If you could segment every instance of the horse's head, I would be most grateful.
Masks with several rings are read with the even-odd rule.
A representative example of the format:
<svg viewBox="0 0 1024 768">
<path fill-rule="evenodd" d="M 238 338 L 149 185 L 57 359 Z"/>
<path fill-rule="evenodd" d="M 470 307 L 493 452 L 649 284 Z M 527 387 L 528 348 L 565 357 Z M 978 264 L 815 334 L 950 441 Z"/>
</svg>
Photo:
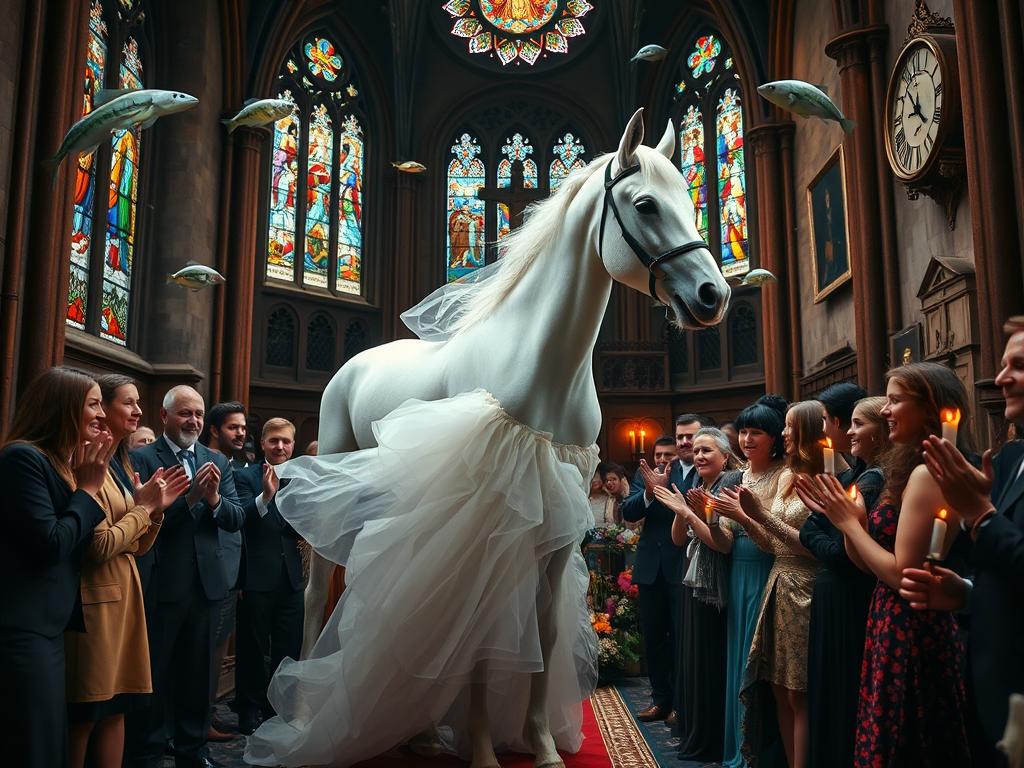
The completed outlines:
<svg viewBox="0 0 1024 768">
<path fill-rule="evenodd" d="M 605 268 L 613 279 L 652 296 L 673 309 L 677 322 L 685 328 L 700 328 L 718 323 L 726 313 L 731 291 L 708 247 L 698 232 L 694 207 L 684 179 L 671 160 L 675 146 L 675 131 L 671 120 L 656 149 L 643 146 L 643 110 L 639 109 L 632 117 L 603 175 L 605 184 L 601 229 L 598 235 L 600 254 Z"/>
</svg>

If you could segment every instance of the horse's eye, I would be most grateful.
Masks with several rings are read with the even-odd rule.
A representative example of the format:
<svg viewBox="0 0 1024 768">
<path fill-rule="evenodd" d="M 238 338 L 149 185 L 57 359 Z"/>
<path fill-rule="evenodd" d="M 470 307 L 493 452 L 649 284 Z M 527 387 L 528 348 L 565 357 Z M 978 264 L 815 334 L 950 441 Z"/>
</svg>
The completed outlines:
<svg viewBox="0 0 1024 768">
<path fill-rule="evenodd" d="M 642 197 L 634 202 L 634 207 L 640 214 L 647 215 L 654 214 L 657 210 L 657 206 L 654 200 L 649 197 Z"/>
</svg>

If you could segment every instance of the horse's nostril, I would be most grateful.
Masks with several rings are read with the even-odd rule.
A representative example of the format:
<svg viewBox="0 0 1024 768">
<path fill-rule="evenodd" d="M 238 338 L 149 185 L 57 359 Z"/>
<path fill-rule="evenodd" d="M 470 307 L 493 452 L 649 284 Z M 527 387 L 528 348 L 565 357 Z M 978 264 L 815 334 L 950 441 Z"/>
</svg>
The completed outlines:
<svg viewBox="0 0 1024 768">
<path fill-rule="evenodd" d="M 713 283 L 709 282 L 702 283 L 697 291 L 698 299 L 705 308 L 712 309 L 716 307 L 718 302 L 718 293 Z"/>
</svg>

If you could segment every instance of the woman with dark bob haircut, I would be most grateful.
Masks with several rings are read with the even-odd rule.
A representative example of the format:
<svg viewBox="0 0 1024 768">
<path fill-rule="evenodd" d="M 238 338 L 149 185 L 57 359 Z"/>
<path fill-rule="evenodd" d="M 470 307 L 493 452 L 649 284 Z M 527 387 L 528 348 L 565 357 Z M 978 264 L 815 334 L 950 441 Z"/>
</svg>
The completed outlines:
<svg viewBox="0 0 1024 768">
<path fill-rule="evenodd" d="M 4 493 L 5 532 L 0 547 L 0 689 L 4 692 L 0 706 L 0 734 L 5 764 L 25 768 L 53 768 L 67 764 L 64 633 L 67 628 L 84 629 L 80 598 L 79 560 L 81 547 L 105 516 L 98 499 L 113 451 L 113 440 L 102 430 L 103 408 L 100 388 L 87 373 L 59 366 L 46 371 L 29 385 L 20 399 L 0 455 L 0 485 Z"/>
</svg>

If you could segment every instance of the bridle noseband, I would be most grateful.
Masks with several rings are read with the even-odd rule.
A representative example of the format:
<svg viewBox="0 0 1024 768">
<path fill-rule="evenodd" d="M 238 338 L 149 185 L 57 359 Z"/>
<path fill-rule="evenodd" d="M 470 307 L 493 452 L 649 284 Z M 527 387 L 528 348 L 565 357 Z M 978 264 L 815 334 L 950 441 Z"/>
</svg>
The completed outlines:
<svg viewBox="0 0 1024 768">
<path fill-rule="evenodd" d="M 613 178 L 611 174 L 612 159 L 606 167 L 604 185 L 605 192 L 599 234 L 599 254 L 603 248 L 603 236 L 607 211 L 610 208 L 620 228 L 623 238 L 640 261 L 650 272 L 649 293 L 656 301 L 660 301 L 656 294 L 656 281 L 655 268 L 675 257 L 702 248 L 710 248 L 704 240 L 692 241 L 662 253 L 656 257 L 652 257 L 638 240 L 626 228 L 619 210 L 612 194 L 612 189 L 617 183 L 640 170 L 639 164 L 621 171 Z"/>
</svg>

